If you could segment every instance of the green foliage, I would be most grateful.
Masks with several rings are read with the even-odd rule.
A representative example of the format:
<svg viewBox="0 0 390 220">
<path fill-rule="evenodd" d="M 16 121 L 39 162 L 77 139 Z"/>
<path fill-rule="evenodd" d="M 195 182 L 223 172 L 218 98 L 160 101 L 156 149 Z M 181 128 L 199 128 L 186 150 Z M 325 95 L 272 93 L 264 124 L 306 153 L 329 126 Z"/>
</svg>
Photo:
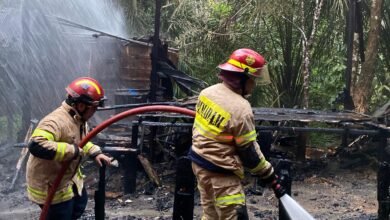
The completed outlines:
<svg viewBox="0 0 390 220">
<path fill-rule="evenodd" d="M 128 29 L 131 36 L 138 37 L 153 35 L 154 19 L 154 15 L 155 5 L 154 1 L 149 1 L 127 0 L 120 0 L 119 4 L 120 3 L 123 8 L 123 10 L 127 19 Z"/>
<path fill-rule="evenodd" d="M 376 110 L 375 106 L 381 106 L 388 102 L 390 99 L 390 66 L 387 66 L 385 60 L 389 59 L 382 54 L 380 54 L 379 57 L 379 64 L 377 67 L 377 73 L 373 83 L 374 85 L 373 94 L 371 100 L 370 106 L 373 106 L 370 108 L 370 112 L 374 112 Z"/>
<path fill-rule="evenodd" d="M 317 98 L 311 100 L 310 106 L 315 109 L 321 109 L 328 110 L 333 107 L 333 103 L 337 96 L 337 91 L 342 91 L 344 86 L 343 76 L 346 68 L 345 64 L 345 58 L 340 55 L 338 56 L 332 56 L 324 58 L 321 63 L 321 66 L 313 65 L 311 82 L 310 87 L 310 91 L 312 96 Z M 337 55 L 337 53 L 334 54 Z"/>
<path fill-rule="evenodd" d="M 225 2 L 218 2 L 214 0 L 210 0 L 209 3 L 210 8 L 211 6 L 211 21 L 220 21 L 220 20 L 228 18 L 232 11 L 232 5 L 230 5 Z"/>
<path fill-rule="evenodd" d="M 335 148 L 340 146 L 342 138 L 339 134 L 330 134 L 314 132 L 309 132 L 308 135 L 308 141 L 307 146 L 325 149 L 329 147 L 331 148 Z M 326 124 L 322 123 L 311 123 L 310 127 L 315 127 L 315 126 L 323 128 L 334 128 L 334 126 L 327 126 Z"/>
<path fill-rule="evenodd" d="M 161 22 L 161 37 L 170 42 L 170 46 L 178 48 L 180 52 L 180 61 L 179 68 L 185 72 L 212 84 L 218 81 L 216 77 L 216 66 L 227 59 L 233 50 L 244 47 L 251 48 L 262 54 L 268 62 L 268 67 L 271 77 L 272 84 L 267 86 L 256 89 L 250 100 L 256 106 L 291 107 L 297 106 L 301 108 L 302 92 L 302 40 L 311 34 L 315 1 L 304 0 L 304 13 L 299 1 L 289 0 L 266 0 L 262 1 L 254 0 L 168 0 L 163 2 Z M 344 76 L 346 59 L 345 34 L 345 13 L 347 9 L 347 0 L 324 1 L 324 3 L 311 52 L 310 75 L 310 107 L 317 109 L 330 109 L 334 100 L 344 87 Z M 383 58 L 379 60 L 372 101 L 373 109 L 379 104 L 385 102 L 389 97 L 389 59 L 382 59 L 390 56 L 390 28 L 389 17 L 390 5 L 389 1 L 385 1 L 385 14 L 383 24 L 383 37 L 380 54 Z M 139 35 L 152 34 L 153 30 L 154 8 L 154 1 L 134 1 L 127 1 L 128 9 L 132 5 L 137 7 L 137 14 L 132 16 L 132 24 L 142 24 Z M 368 8 L 364 6 L 366 18 Z M 133 22 L 138 19 L 142 21 Z M 362 2 L 367 5 L 367 1 Z"/>
</svg>

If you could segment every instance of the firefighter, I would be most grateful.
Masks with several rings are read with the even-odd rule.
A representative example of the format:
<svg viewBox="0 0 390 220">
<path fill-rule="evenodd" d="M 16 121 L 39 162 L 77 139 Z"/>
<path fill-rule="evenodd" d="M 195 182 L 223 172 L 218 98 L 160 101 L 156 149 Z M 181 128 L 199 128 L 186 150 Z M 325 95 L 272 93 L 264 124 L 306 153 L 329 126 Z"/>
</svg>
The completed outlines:
<svg viewBox="0 0 390 220">
<path fill-rule="evenodd" d="M 251 104 L 244 98 L 251 94 L 255 86 L 257 78 L 267 78 L 268 75 L 265 58 L 251 49 L 243 48 L 234 51 L 230 56 L 227 62 L 219 65 L 219 78 L 223 82 L 204 89 L 199 95 L 196 107 L 196 115 L 193 128 L 192 145 L 188 155 L 192 162 L 192 168 L 197 179 L 203 213 L 202 220 L 248 219 L 244 192 L 241 181 L 244 177 L 244 167 L 248 169 L 251 173 L 258 176 L 268 185 L 272 186 L 277 197 L 284 195 L 285 191 L 280 185 L 271 164 L 264 157 L 256 140 L 256 132 Z"/>
<path fill-rule="evenodd" d="M 58 108 L 43 118 L 33 132 L 28 145 L 30 154 L 27 164 L 27 171 L 26 176 L 28 197 L 32 202 L 36 203 L 42 208 L 45 202 L 49 190 L 62 166 L 63 162 L 70 161 L 70 165 L 62 179 L 55 194 L 51 205 L 50 205 L 47 219 L 64 220 L 75 219 L 79 218 L 85 210 L 88 201 L 86 190 L 83 184 L 83 175 L 80 169 L 80 163 L 83 157 L 88 156 L 96 161 L 100 167 L 103 163 L 110 166 L 111 158 L 103 154 L 99 146 L 95 145 L 89 141 L 83 148 L 79 148 L 78 143 L 85 137 L 88 130 L 86 122 L 93 116 L 96 111 L 98 106 L 103 106 L 104 102 L 104 91 L 102 87 L 95 79 L 88 77 L 81 77 L 76 79 L 66 87 L 67 97 Z"/>
</svg>

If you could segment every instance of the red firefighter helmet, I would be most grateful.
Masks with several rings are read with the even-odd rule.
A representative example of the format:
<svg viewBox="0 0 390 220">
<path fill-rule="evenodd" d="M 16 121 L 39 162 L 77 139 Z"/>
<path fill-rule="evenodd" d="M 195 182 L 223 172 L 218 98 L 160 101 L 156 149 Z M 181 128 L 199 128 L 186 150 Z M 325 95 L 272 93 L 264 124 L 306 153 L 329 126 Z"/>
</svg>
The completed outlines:
<svg viewBox="0 0 390 220">
<path fill-rule="evenodd" d="M 266 66 L 266 62 L 263 56 L 256 52 L 250 49 L 246 48 L 242 48 L 236 50 L 230 55 L 229 60 L 225 63 L 219 65 L 218 68 L 224 70 L 228 71 L 235 72 L 245 73 L 251 76 L 257 77 L 261 77 L 266 70 L 267 72 Z"/>
<path fill-rule="evenodd" d="M 88 77 L 81 77 L 79 78 L 78 78 L 73 81 L 65 88 L 72 101 L 77 102 L 82 102 L 91 105 L 103 107 L 105 98 L 104 94 L 104 91 L 102 87 L 98 81 L 92 78 Z"/>
</svg>

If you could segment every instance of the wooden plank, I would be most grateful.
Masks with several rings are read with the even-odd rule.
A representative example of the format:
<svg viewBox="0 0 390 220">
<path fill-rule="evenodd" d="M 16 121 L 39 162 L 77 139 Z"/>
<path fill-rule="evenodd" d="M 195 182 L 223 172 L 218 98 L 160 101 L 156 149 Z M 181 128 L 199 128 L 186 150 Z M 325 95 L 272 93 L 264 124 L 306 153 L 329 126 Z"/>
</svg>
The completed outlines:
<svg viewBox="0 0 390 220">
<path fill-rule="evenodd" d="M 27 147 L 26 148 L 22 148 L 19 159 L 18 159 L 14 176 L 9 188 L 9 190 L 13 190 L 16 182 L 18 178 L 20 171 L 25 161 L 28 156 L 29 151 Z M 31 123 L 25 137 L 24 142 L 27 143 L 31 135 L 33 127 L 33 123 Z"/>
<path fill-rule="evenodd" d="M 157 186 L 161 186 L 161 182 L 159 177 L 156 172 L 153 168 L 151 164 L 148 159 L 141 155 L 139 155 L 137 156 L 142 165 L 146 172 L 150 180 L 154 182 Z"/>
</svg>

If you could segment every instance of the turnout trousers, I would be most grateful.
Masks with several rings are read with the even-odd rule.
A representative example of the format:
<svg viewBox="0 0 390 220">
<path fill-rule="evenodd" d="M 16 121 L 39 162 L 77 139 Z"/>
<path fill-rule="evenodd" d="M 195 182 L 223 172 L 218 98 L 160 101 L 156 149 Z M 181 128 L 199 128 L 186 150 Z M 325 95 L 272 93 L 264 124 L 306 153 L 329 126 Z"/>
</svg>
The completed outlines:
<svg viewBox="0 0 390 220">
<path fill-rule="evenodd" d="M 198 189 L 200 193 L 200 200 L 203 211 L 202 220 L 244 220 L 248 219 L 248 216 L 245 204 L 245 196 L 241 182 L 241 179 L 236 175 L 232 173 L 230 174 L 212 172 L 199 166 L 193 162 L 192 167 L 194 173 L 197 179 Z"/>
<path fill-rule="evenodd" d="M 48 211 L 47 220 L 75 220 L 81 217 L 86 207 L 88 200 L 88 198 L 87 193 L 85 188 L 82 189 L 82 196 L 77 195 L 77 190 L 75 186 L 73 186 L 73 190 L 75 194 L 75 196 L 70 200 L 61 203 L 55 204 L 50 206 Z M 42 208 L 43 208 L 43 205 L 38 205 Z"/>
</svg>

